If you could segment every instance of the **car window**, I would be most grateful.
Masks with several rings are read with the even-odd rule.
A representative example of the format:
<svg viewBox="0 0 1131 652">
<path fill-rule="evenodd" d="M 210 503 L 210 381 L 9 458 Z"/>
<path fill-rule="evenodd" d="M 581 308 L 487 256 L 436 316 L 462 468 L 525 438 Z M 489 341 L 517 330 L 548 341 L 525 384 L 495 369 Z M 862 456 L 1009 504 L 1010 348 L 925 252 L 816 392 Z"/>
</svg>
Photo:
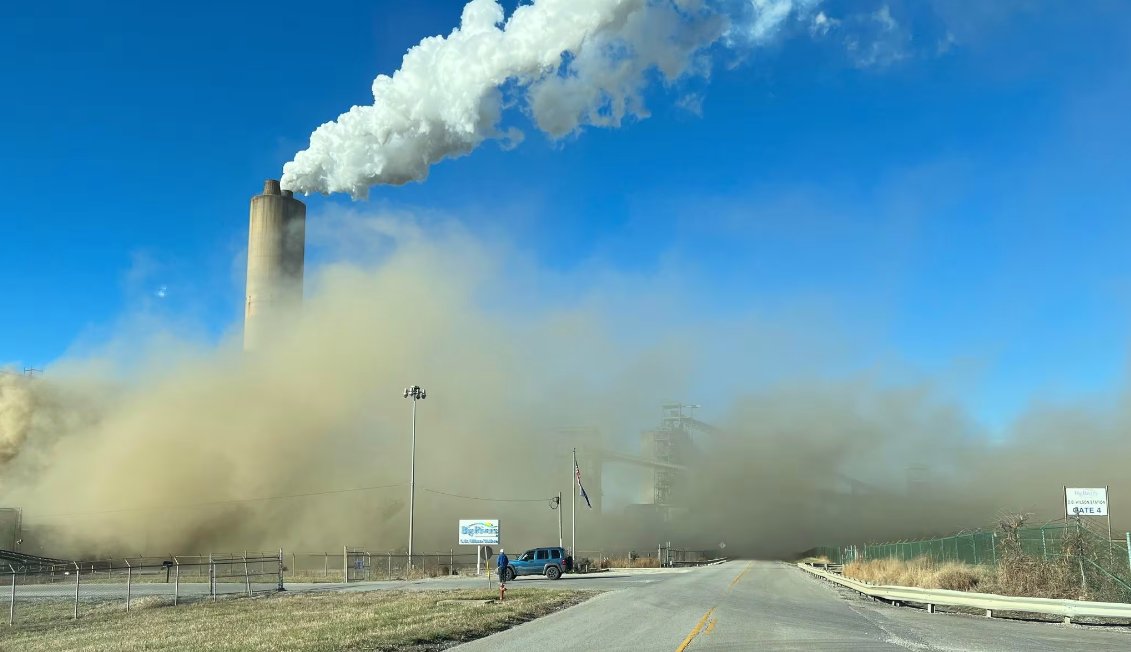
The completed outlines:
<svg viewBox="0 0 1131 652">
<path fill-rule="evenodd" d="M 524 553 L 521 558 L 522 561 L 530 561 L 534 559 L 534 552 L 535 551 L 531 550 Z"/>
<path fill-rule="evenodd" d="M 551 558 L 554 559 L 560 559 L 561 557 L 561 551 L 556 549 L 550 551 L 551 553 Z"/>
<path fill-rule="evenodd" d="M 537 553 L 537 557 L 535 557 L 539 560 L 544 560 L 548 558 L 547 551 L 545 550 L 538 550 Z"/>
</svg>

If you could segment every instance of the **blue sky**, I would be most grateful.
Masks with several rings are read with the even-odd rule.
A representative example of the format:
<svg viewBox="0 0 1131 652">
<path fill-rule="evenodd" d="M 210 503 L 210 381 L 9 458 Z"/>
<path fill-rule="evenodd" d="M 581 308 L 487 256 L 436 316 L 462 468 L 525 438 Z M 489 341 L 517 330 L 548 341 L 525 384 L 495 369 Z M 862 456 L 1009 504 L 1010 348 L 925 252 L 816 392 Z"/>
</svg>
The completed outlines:
<svg viewBox="0 0 1131 652">
<path fill-rule="evenodd" d="M 378 190 L 359 209 L 391 207 L 458 217 L 485 235 L 503 232 L 543 266 L 582 286 L 583 270 L 594 265 L 641 277 L 675 273 L 685 280 L 687 311 L 708 318 L 786 315 L 818 305 L 832 339 L 851 343 L 850 367 L 891 363 L 913 375 L 949 378 L 954 395 L 990 428 L 1002 426 L 1035 400 L 1072 400 L 1121 390 L 1125 378 L 1131 273 L 1128 263 L 1131 143 L 1131 7 L 1121 2 L 1058 3 L 869 2 L 869 11 L 886 7 L 899 26 L 898 38 L 862 35 L 888 56 L 867 66 L 838 40 L 812 39 L 799 29 L 764 49 L 717 52 L 711 77 L 649 92 L 650 117 L 615 130 L 592 129 L 555 143 L 538 134 L 520 113 L 507 118 L 529 136 L 512 152 L 489 143 L 471 156 L 439 164 L 426 183 Z M 41 366 L 107 338 L 124 316 L 143 309 L 185 323 L 204 338 L 216 338 L 239 320 L 248 198 L 305 144 L 311 130 L 356 103 L 369 103 L 372 77 L 395 70 L 405 50 L 423 37 L 452 30 L 463 2 L 442 0 L 346 2 L 299 3 L 285 0 L 271 4 L 203 2 L 161 7 L 142 2 L 21 4 L 6 11 L 0 119 L 7 129 L 0 173 L 4 181 L 0 363 Z M 310 198 L 312 219 L 329 204 L 352 205 L 347 198 Z M 829 15 L 860 10 L 860 3 L 826 3 Z M 689 94 L 702 98 L 699 112 L 680 106 Z"/>
</svg>

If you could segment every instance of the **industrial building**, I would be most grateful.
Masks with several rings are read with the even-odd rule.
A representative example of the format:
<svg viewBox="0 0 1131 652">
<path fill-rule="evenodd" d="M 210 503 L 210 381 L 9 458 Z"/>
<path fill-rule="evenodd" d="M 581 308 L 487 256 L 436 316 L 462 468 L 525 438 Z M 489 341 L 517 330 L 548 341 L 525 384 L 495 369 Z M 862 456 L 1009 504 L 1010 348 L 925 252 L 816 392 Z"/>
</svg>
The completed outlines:
<svg viewBox="0 0 1131 652">
<path fill-rule="evenodd" d="M 278 180 L 266 180 L 262 194 L 251 198 L 247 263 L 246 294 L 244 329 L 244 350 L 254 351 L 269 334 L 277 329 L 302 302 L 305 247 L 306 206 L 288 190 L 282 190 Z"/>
</svg>

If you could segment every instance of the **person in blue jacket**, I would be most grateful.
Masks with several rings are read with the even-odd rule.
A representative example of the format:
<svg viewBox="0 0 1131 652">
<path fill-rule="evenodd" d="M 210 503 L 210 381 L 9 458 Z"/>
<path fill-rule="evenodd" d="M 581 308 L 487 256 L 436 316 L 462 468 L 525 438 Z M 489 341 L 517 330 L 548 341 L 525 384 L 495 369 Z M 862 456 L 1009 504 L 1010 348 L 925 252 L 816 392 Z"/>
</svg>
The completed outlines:
<svg viewBox="0 0 1131 652">
<path fill-rule="evenodd" d="M 501 548 L 497 560 L 497 568 L 500 583 L 505 583 L 506 579 L 506 570 L 509 564 L 509 560 L 505 553 L 504 549 Z"/>
</svg>

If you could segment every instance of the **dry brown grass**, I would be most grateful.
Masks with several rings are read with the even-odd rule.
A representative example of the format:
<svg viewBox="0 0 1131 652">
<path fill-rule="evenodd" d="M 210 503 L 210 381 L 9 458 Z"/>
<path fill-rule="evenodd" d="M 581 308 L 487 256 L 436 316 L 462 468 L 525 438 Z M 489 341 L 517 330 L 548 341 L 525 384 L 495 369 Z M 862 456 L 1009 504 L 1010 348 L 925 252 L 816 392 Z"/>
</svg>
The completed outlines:
<svg viewBox="0 0 1131 652">
<path fill-rule="evenodd" d="M 368 579 L 362 580 L 357 579 L 360 575 L 351 575 L 351 582 L 366 581 L 400 581 L 450 577 L 448 566 L 436 568 L 430 566 L 426 571 L 419 568 L 412 569 L 394 568 L 391 576 L 384 567 L 376 568 L 369 574 Z M 302 571 L 295 573 L 288 571 L 284 573 L 284 583 L 344 583 L 342 570 L 331 571 L 327 574 L 320 571 Z M 467 577 L 467 571 L 463 569 L 462 574 L 458 574 L 453 577 Z M 474 568 L 470 573 L 474 576 Z"/>
<path fill-rule="evenodd" d="M 852 562 L 844 566 L 844 575 L 853 579 L 875 584 L 910 586 L 932 589 L 942 589 L 966 591 L 983 590 L 994 584 L 995 575 L 993 569 L 957 562 L 936 562 L 927 558 L 917 558 L 909 561 L 894 559 L 877 559 Z"/>
<path fill-rule="evenodd" d="M 1101 594 L 1094 587 L 1090 593 L 1082 589 L 1079 572 L 1072 564 L 1057 560 L 1046 561 L 1024 556 L 1008 559 L 1000 560 L 998 567 L 977 566 L 958 562 L 935 562 L 924 557 L 912 560 L 880 559 L 853 562 L 844 566 L 844 576 L 874 584 L 910 586 L 932 589 L 944 589 L 1020 596 L 1071 599 L 1105 599 L 1119 601 L 1119 597 L 1113 597 Z"/>
<path fill-rule="evenodd" d="M 828 564 L 832 561 L 825 555 L 820 556 L 814 556 L 806 557 L 798 561 L 801 563 L 812 564 Z"/>
<path fill-rule="evenodd" d="M 1080 531 L 1066 532 L 1062 544 L 1063 555 L 1052 559 L 1040 559 L 1024 554 L 1019 539 L 1019 532 L 1026 524 L 1026 515 L 1006 515 L 1000 519 L 999 565 L 996 580 L 997 592 L 1007 595 L 1027 596 L 1070 599 L 1123 601 L 1126 597 L 1110 592 L 1111 587 L 1089 585 L 1081 582 L 1078 557 L 1089 555 L 1088 541 Z"/>
<path fill-rule="evenodd" d="M 1104 572 L 1099 566 L 1105 560 L 1103 555 L 1097 555 L 1095 539 L 1080 528 L 1066 530 L 1057 542 L 1057 555 L 1046 559 L 1025 554 L 1020 537 L 1026 526 L 1027 514 L 1008 514 L 1000 518 L 996 535 L 996 566 L 990 567 L 953 562 L 936 562 L 924 557 L 906 561 L 891 559 L 877 559 L 853 562 L 844 567 L 845 576 L 871 583 L 984 592 L 1015 596 L 1120 602 L 1127 601 L 1128 595 L 1121 583 L 1111 578 L 1115 571 Z"/>
<path fill-rule="evenodd" d="M 199 602 L 175 608 L 156 600 L 138 601 L 129 614 L 117 606 L 86 610 L 80 621 L 67 620 L 62 606 L 59 613 L 24 611 L 16 628 L 0 627 L 0 649 L 27 652 L 138 652 L 145 650 L 273 651 L 282 649 L 303 651 L 436 649 L 448 644 L 476 639 L 583 601 L 594 593 L 558 590 L 515 589 L 508 592 L 506 602 L 498 603 L 496 592 L 481 590 L 300 594 Z"/>
<path fill-rule="evenodd" d="M 639 557 L 635 559 L 623 558 L 615 558 L 602 561 L 600 568 L 660 568 L 659 559 L 654 557 Z"/>
</svg>

